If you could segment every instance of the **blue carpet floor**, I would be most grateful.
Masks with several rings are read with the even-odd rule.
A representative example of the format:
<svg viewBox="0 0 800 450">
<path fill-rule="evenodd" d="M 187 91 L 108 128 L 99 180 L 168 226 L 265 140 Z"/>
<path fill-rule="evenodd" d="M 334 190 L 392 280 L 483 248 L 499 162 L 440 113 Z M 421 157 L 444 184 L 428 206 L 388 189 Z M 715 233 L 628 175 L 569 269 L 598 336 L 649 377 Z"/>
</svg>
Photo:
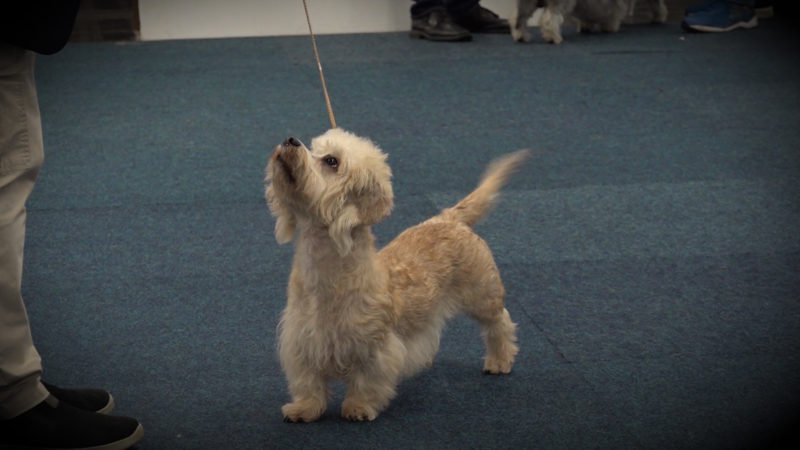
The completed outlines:
<svg viewBox="0 0 800 450">
<path fill-rule="evenodd" d="M 520 353 L 512 375 L 498 377 L 481 375 L 482 344 L 476 326 L 461 316 L 447 326 L 434 367 L 402 383 L 397 398 L 375 422 L 351 424 L 338 417 L 341 385 L 321 421 L 304 425 L 283 424 L 279 408 L 289 398 L 275 352 L 275 330 L 284 299 L 292 246 L 277 246 L 272 237 L 273 222 L 263 199 L 262 170 L 273 146 L 291 134 L 306 142 L 329 127 L 308 37 L 72 44 L 57 55 L 38 58 L 37 73 L 45 136 L 46 162 L 29 206 L 24 292 L 47 381 L 67 386 L 96 385 L 113 391 L 118 413 L 137 417 L 146 427 L 139 449 L 378 448 L 745 448 L 772 443 L 797 421 L 800 404 L 800 46 L 792 24 L 772 20 L 752 30 L 710 35 L 682 34 L 676 25 L 630 26 L 613 35 L 578 35 L 568 30 L 563 45 L 514 44 L 509 36 L 479 36 L 469 44 L 439 44 L 408 39 L 404 33 L 317 37 L 338 125 L 375 140 L 388 154 L 395 177 L 396 211 L 373 229 L 381 243 L 469 192 L 490 158 L 527 146 L 534 155 L 506 188 L 494 213 L 476 227 L 493 249 L 506 285 L 508 309 L 519 326 Z"/>
</svg>

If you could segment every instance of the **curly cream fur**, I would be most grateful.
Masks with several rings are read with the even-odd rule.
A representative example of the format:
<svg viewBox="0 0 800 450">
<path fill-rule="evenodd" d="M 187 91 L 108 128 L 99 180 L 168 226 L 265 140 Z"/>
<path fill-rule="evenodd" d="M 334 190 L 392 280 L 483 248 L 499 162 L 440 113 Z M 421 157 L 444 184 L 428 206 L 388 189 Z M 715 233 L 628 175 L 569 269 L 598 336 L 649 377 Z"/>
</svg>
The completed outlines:
<svg viewBox="0 0 800 450">
<path fill-rule="evenodd" d="M 478 188 L 452 208 L 404 232 L 378 252 L 369 227 L 390 213 L 393 203 L 390 170 L 384 153 L 368 140 L 339 129 L 333 129 L 312 140 L 310 151 L 297 141 L 288 140 L 274 149 L 266 170 L 266 199 L 276 219 L 276 239 L 283 244 L 297 234 L 286 305 L 279 324 L 279 358 L 289 384 L 290 402 L 281 408 L 286 421 L 311 422 L 325 412 L 331 380 L 344 380 L 347 391 L 341 407 L 343 417 L 353 420 L 373 420 L 389 403 L 400 380 L 430 365 L 437 351 L 441 330 L 447 318 L 462 311 L 479 322 L 487 349 L 483 369 L 490 373 L 509 373 L 517 351 L 515 326 L 503 304 L 504 288 L 487 244 L 469 227 L 491 207 L 498 188 L 527 155 L 524 151 L 508 155 L 491 165 Z"/>
<path fill-rule="evenodd" d="M 517 6 L 511 14 L 510 24 L 513 39 L 520 42 L 526 42 L 532 39 L 530 34 L 526 29 L 528 21 L 539 6 L 544 8 L 540 21 L 540 33 L 545 41 L 558 44 L 563 41 L 561 27 L 566 17 L 573 17 L 577 22 L 578 31 L 594 31 L 597 27 L 600 31 L 613 33 L 617 32 L 627 15 L 632 15 L 637 0 L 517 0 Z M 667 10 L 664 0 L 648 0 L 654 24 L 666 22 Z"/>
</svg>

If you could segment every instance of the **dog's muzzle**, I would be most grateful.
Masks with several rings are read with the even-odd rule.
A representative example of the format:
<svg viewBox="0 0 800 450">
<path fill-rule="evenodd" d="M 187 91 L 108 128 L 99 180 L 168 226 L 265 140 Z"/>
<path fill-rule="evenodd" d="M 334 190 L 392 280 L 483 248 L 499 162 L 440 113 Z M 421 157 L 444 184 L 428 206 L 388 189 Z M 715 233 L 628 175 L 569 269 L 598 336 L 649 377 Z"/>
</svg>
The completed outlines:
<svg viewBox="0 0 800 450">
<path fill-rule="evenodd" d="M 285 139 L 275 150 L 274 154 L 273 154 L 275 161 L 282 171 L 286 176 L 288 182 L 293 185 L 296 184 L 294 169 L 298 157 L 297 153 L 303 144 L 299 140 L 292 136 Z"/>
</svg>

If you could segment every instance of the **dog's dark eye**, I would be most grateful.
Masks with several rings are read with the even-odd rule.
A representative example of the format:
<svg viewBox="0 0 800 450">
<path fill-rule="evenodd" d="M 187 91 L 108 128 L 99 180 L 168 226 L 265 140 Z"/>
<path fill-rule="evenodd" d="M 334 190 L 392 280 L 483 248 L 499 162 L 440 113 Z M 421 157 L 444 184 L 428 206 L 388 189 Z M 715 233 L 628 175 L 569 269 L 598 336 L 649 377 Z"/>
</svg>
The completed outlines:
<svg viewBox="0 0 800 450">
<path fill-rule="evenodd" d="M 339 164 L 338 159 L 333 156 L 328 155 L 328 156 L 323 157 L 323 162 L 327 165 L 333 169 L 338 169 Z"/>
</svg>

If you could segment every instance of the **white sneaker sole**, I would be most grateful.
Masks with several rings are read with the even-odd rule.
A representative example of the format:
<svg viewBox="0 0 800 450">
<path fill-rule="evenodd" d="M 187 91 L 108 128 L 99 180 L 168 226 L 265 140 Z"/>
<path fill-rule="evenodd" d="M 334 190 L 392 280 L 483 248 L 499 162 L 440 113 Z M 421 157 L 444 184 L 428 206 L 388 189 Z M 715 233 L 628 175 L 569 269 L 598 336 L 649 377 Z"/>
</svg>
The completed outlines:
<svg viewBox="0 0 800 450">
<path fill-rule="evenodd" d="M 731 25 L 725 28 L 714 27 L 710 26 L 702 25 L 689 25 L 689 29 L 690 28 L 697 31 L 706 32 L 724 32 L 731 31 L 738 28 L 742 28 L 749 29 L 754 28 L 758 26 L 758 17 L 754 15 L 749 21 L 745 22 L 739 22 Z"/>
</svg>

